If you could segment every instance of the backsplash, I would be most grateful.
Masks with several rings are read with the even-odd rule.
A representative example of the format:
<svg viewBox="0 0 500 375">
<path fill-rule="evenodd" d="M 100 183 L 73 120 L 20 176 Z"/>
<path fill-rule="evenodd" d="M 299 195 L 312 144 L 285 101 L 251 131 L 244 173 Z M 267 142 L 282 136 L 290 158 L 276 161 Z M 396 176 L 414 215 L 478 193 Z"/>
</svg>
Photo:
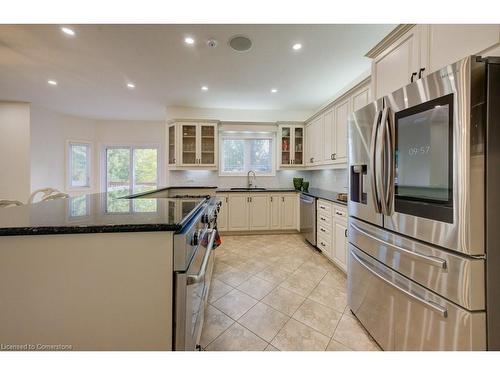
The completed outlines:
<svg viewBox="0 0 500 375">
<path fill-rule="evenodd" d="M 347 169 L 328 169 L 326 170 L 321 170 L 311 171 L 312 174 L 311 179 L 311 187 L 319 188 L 332 191 L 339 192 L 348 192 L 348 178 Z"/>
<path fill-rule="evenodd" d="M 276 176 L 257 176 L 256 181 L 257 187 L 275 188 L 278 187 L 293 187 L 292 177 L 301 177 L 310 182 L 310 187 L 319 188 L 340 192 L 347 192 L 347 174 L 345 169 L 336 169 L 334 170 L 300 171 L 294 170 L 284 170 L 276 171 Z M 245 187 L 247 184 L 247 176 L 219 176 L 217 171 L 192 171 L 169 171 L 167 182 L 168 186 L 215 186 L 223 188 L 234 187 Z"/>
</svg>

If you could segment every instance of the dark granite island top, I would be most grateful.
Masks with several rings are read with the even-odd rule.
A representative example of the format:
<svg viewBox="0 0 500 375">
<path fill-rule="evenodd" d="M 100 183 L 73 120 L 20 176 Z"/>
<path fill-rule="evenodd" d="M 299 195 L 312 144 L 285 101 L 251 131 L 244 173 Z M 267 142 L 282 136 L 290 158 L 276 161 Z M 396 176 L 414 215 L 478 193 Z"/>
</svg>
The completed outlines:
<svg viewBox="0 0 500 375">
<path fill-rule="evenodd" d="M 59 234 L 88 233 L 131 232 L 179 231 L 205 199 L 196 197 L 185 198 L 141 197 L 130 199 L 116 197 L 111 193 L 96 193 L 69 198 L 47 201 L 34 204 L 0 209 L 0 236 Z M 173 215 L 171 208 L 182 201 L 188 203 L 182 215 Z"/>
</svg>

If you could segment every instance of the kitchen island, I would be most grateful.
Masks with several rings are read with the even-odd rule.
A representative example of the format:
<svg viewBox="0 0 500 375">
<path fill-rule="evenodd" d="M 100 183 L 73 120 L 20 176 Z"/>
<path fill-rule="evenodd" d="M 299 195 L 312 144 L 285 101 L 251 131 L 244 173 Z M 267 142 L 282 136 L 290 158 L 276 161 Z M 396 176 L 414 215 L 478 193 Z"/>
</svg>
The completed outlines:
<svg viewBox="0 0 500 375">
<path fill-rule="evenodd" d="M 37 350 L 37 345 L 59 347 L 67 350 L 172 350 L 174 283 L 174 236 L 189 223 L 203 199 L 193 197 L 189 199 L 165 198 L 139 197 L 135 199 L 118 199 L 111 194 L 101 193 L 44 202 L 0 210 L 0 343 L 6 347 Z"/>
</svg>

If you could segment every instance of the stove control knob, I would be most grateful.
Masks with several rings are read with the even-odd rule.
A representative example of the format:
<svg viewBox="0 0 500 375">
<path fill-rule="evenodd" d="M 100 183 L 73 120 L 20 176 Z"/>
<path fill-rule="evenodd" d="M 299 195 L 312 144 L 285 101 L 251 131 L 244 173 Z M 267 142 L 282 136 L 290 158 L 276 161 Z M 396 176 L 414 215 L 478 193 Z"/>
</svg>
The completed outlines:
<svg viewBox="0 0 500 375">
<path fill-rule="evenodd" d="M 197 246 L 199 243 L 199 236 L 198 232 L 195 232 L 192 237 L 191 240 L 191 245 L 193 246 Z"/>
</svg>

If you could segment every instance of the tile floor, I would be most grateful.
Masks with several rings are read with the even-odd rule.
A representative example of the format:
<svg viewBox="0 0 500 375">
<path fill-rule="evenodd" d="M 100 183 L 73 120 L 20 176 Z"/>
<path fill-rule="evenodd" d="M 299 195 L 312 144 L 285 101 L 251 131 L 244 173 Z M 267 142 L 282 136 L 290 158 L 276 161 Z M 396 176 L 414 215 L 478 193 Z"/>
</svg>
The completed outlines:
<svg viewBox="0 0 500 375">
<path fill-rule="evenodd" d="M 299 234 L 273 235 L 223 236 L 223 244 L 216 251 L 213 279 L 201 342 L 203 349 L 210 351 L 241 350 L 273 351 L 298 350 L 332 351 L 351 350 L 380 350 L 347 307 L 346 276 L 325 257 L 304 241 Z"/>
</svg>

